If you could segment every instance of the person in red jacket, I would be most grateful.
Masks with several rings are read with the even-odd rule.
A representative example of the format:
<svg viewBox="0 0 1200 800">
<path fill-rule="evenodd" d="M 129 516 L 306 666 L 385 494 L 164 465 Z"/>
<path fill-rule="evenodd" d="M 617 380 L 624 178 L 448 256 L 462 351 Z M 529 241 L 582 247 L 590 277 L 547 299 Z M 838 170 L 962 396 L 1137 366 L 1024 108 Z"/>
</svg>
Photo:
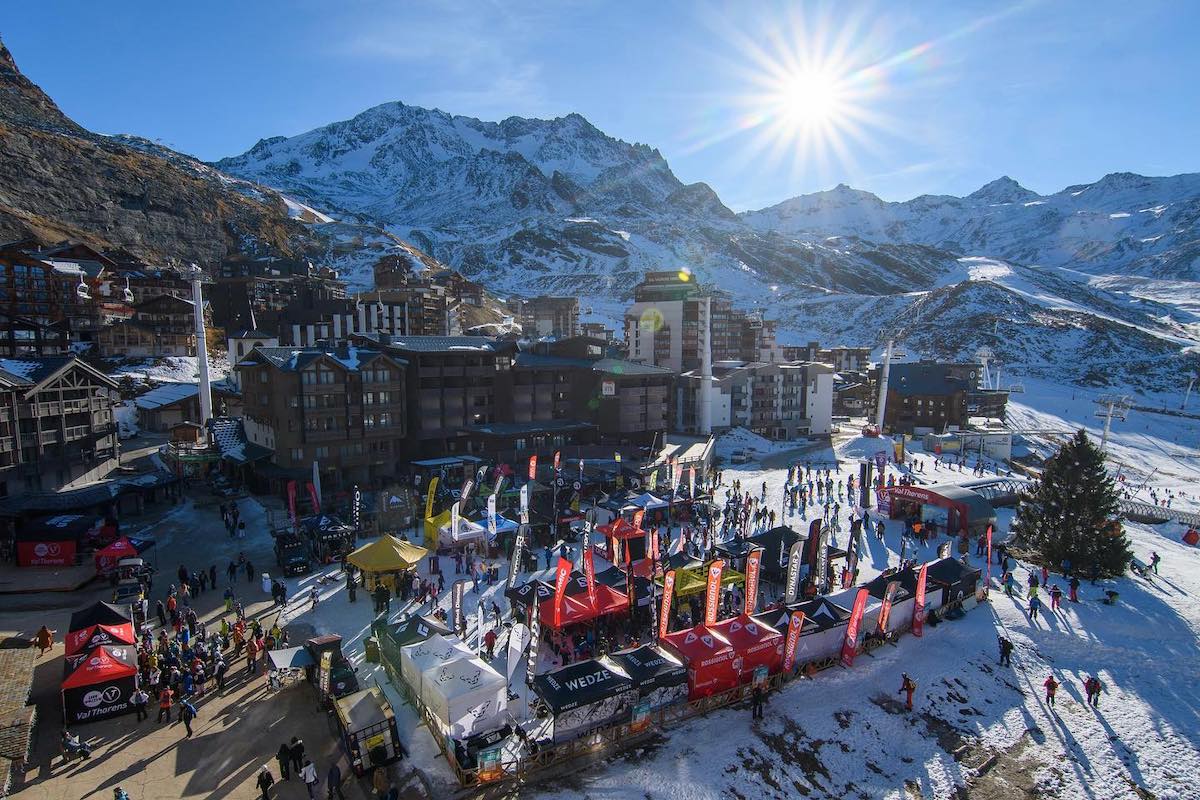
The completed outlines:
<svg viewBox="0 0 1200 800">
<path fill-rule="evenodd" d="M 1046 704 L 1050 706 L 1055 706 L 1055 695 L 1059 684 L 1052 674 L 1047 677 L 1043 684 L 1046 692 Z"/>
<path fill-rule="evenodd" d="M 493 651 L 497 637 L 494 629 L 489 629 L 484 636 L 483 642 L 486 654 L 489 661 L 493 658 Z"/>
<path fill-rule="evenodd" d="M 906 693 L 906 707 L 910 712 L 913 708 L 913 697 L 916 687 L 916 682 L 907 675 L 907 673 L 902 673 L 902 684 L 897 693 Z"/>
<path fill-rule="evenodd" d="M 159 695 L 159 710 L 157 720 L 158 724 L 162 722 L 165 714 L 167 723 L 171 723 L 171 712 L 173 692 L 169 687 L 164 687 Z"/>
</svg>

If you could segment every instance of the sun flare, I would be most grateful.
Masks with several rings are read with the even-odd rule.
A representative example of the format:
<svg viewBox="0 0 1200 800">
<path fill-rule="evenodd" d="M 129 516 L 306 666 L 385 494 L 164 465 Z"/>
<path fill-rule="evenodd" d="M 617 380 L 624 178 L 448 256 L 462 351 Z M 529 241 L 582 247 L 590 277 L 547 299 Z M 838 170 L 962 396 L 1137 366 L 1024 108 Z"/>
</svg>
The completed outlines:
<svg viewBox="0 0 1200 800">
<path fill-rule="evenodd" d="M 773 98 L 776 115 L 795 125 L 812 125 L 837 124 L 845 98 L 837 76 L 822 70 L 805 70 L 783 77 Z"/>
</svg>

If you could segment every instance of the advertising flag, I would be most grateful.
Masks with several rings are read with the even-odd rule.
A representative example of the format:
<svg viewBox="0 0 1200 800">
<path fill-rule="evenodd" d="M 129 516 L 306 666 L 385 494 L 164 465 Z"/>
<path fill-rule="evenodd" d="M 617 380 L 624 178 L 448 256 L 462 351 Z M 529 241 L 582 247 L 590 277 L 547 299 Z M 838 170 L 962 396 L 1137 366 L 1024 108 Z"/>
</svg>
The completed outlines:
<svg viewBox="0 0 1200 800">
<path fill-rule="evenodd" d="M 992 538 L 993 530 L 991 525 L 989 525 L 986 532 L 986 571 L 984 587 L 984 596 L 986 597 L 990 592 L 990 579 L 992 559 Z"/>
<path fill-rule="evenodd" d="M 669 570 L 664 577 L 663 590 L 663 594 L 659 618 L 658 635 L 660 639 L 664 638 L 669 632 L 669 618 L 675 581 L 675 570 Z"/>
<path fill-rule="evenodd" d="M 596 606 L 595 573 L 592 548 L 586 545 L 583 549 L 583 564 L 589 603 L 594 610 Z"/>
<path fill-rule="evenodd" d="M 452 601 L 451 618 L 455 631 L 459 631 L 464 627 L 463 610 L 463 600 L 467 579 L 463 578 L 455 582 L 452 588 Z"/>
<path fill-rule="evenodd" d="M 528 532 L 528 524 L 521 524 L 518 529 L 514 542 L 510 567 L 506 583 L 506 588 L 510 589 L 515 585 L 516 577 L 521 571 Z"/>
<path fill-rule="evenodd" d="M 620 464 L 622 460 L 620 452 L 614 452 L 614 459 L 616 463 Z"/>
<path fill-rule="evenodd" d="M 456 501 L 451 505 L 450 512 L 450 529 L 452 541 L 457 541 L 460 534 L 460 505 L 461 501 Z"/>
<path fill-rule="evenodd" d="M 857 533 L 852 535 L 849 547 L 849 551 L 845 576 L 843 583 L 842 588 L 849 588 L 853 582 L 859 556 L 859 551 L 861 540 L 861 530 Z"/>
<path fill-rule="evenodd" d="M 475 481 L 473 477 L 467 477 L 460 488 L 459 499 L 461 503 L 465 504 L 469 501 L 473 494 L 475 486 Z"/>
<path fill-rule="evenodd" d="M 673 473 L 672 486 L 672 491 L 677 490 L 681 482 L 682 476 L 682 466 L 677 457 L 672 459 L 672 469 Z"/>
<path fill-rule="evenodd" d="M 877 633 L 882 636 L 887 633 L 887 625 L 896 594 L 899 587 L 899 582 L 894 580 L 887 583 L 878 620 Z"/>
<path fill-rule="evenodd" d="M 295 480 L 290 480 L 287 485 L 288 505 L 291 524 L 294 530 L 298 527 L 298 522 L 296 506 L 297 498 L 297 484 Z"/>
<path fill-rule="evenodd" d="M 805 561 L 811 568 L 815 568 L 816 564 L 818 548 L 821 536 L 822 521 L 819 517 L 811 522 L 808 533 L 807 545 L 808 549 Z"/>
<path fill-rule="evenodd" d="M 643 520 L 645 515 L 645 509 L 639 509 L 634 512 L 632 523 L 635 529 L 641 529 Z"/>
<path fill-rule="evenodd" d="M 709 626 L 714 625 L 717 621 L 719 606 L 719 597 L 724 560 L 718 558 L 708 566 L 707 581 L 705 600 L 705 624 Z"/>
<path fill-rule="evenodd" d="M 485 616 L 484 605 L 481 601 L 477 606 L 477 656 L 482 654 L 483 643 L 485 630 Z"/>
<path fill-rule="evenodd" d="M 506 680 L 511 685 L 512 679 L 518 665 L 521 661 L 525 648 L 529 642 L 529 628 L 521 622 L 514 622 L 509 632 L 506 667 Z"/>
<path fill-rule="evenodd" d="M 487 498 L 487 523 L 489 540 L 495 540 L 497 533 L 497 520 L 496 515 L 497 497 L 494 492 Z"/>
<path fill-rule="evenodd" d="M 553 458 L 553 468 L 556 473 L 560 472 L 560 451 L 555 451 Z"/>
<path fill-rule="evenodd" d="M 746 561 L 745 576 L 745 598 L 744 613 L 748 615 L 755 613 L 758 599 L 758 589 L 762 549 L 756 549 L 748 554 Z"/>
<path fill-rule="evenodd" d="M 529 480 L 536 480 L 537 460 L 537 455 L 535 454 L 530 456 L 528 464 L 528 476 Z"/>
<path fill-rule="evenodd" d="M 520 490 L 520 523 L 528 525 L 530 520 L 529 511 L 529 507 L 530 491 L 529 484 L 524 484 Z"/>
<path fill-rule="evenodd" d="M 571 573 L 572 563 L 567 559 L 560 557 L 558 561 L 556 571 L 553 613 L 554 625 L 557 630 L 561 625 L 561 618 L 562 604 Z"/>
<path fill-rule="evenodd" d="M 357 484 L 353 486 L 352 499 L 352 524 L 357 531 L 361 526 L 361 490 Z"/>
<path fill-rule="evenodd" d="M 803 558 L 804 544 L 805 540 L 801 540 L 795 542 L 790 549 L 787 560 L 786 587 L 785 599 L 786 603 L 792 603 L 796 601 L 799 591 L 800 569 Z"/>
<path fill-rule="evenodd" d="M 658 528 L 654 528 L 650 533 L 650 541 L 649 556 L 652 561 L 656 561 L 660 560 L 659 547 L 659 533 Z"/>
<path fill-rule="evenodd" d="M 425 514 L 425 519 L 431 519 L 433 516 L 433 509 L 439 477 L 435 476 L 431 478 L 427 491 Z"/>
<path fill-rule="evenodd" d="M 917 637 L 923 636 L 923 625 L 925 620 L 926 590 L 927 572 L 928 564 L 923 564 L 918 575 L 914 604 L 914 609 L 912 625 L 912 634 Z"/>
<path fill-rule="evenodd" d="M 856 653 L 858 636 L 869 593 L 866 588 L 860 588 L 857 593 L 849 620 L 841 653 L 841 663 L 846 667 L 852 667 Z"/>
<path fill-rule="evenodd" d="M 314 508 L 314 512 L 318 514 L 320 513 L 320 496 L 316 487 L 315 487 L 313 482 L 308 482 L 307 485 L 308 492 Z"/>
<path fill-rule="evenodd" d="M 817 551 L 813 577 L 814 584 L 817 588 L 818 593 L 824 593 L 828 588 L 828 541 L 831 529 L 827 526 L 821 529 Z"/>
<path fill-rule="evenodd" d="M 657 491 L 658 469 L 654 468 L 648 477 L 648 489 L 651 493 Z"/>
<path fill-rule="evenodd" d="M 689 467 L 690 494 L 694 499 L 696 492 L 696 467 L 693 465 Z"/>
<path fill-rule="evenodd" d="M 540 626 L 540 616 L 538 604 L 535 600 L 530 606 L 531 613 L 529 625 L 530 629 L 530 642 L 528 656 L 526 681 L 529 686 L 533 685 L 538 660 L 541 635 Z"/>
<path fill-rule="evenodd" d="M 790 672 L 794 664 L 798 641 L 803 625 L 805 615 L 803 611 L 794 611 L 789 620 L 784 655 L 783 672 Z"/>
<path fill-rule="evenodd" d="M 941 543 L 938 547 L 937 555 L 939 559 L 944 559 L 950 557 L 951 551 L 951 541 L 947 541 Z"/>
</svg>

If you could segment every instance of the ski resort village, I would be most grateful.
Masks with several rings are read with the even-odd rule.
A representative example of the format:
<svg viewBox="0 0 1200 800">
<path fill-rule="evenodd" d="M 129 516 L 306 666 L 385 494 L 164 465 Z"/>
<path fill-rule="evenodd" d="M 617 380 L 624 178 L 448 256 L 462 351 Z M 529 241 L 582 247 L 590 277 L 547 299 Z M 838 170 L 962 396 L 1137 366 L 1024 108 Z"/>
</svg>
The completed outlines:
<svg viewBox="0 0 1200 800">
<path fill-rule="evenodd" d="M 743 158 L 744 177 L 718 180 L 737 212 L 709 185 L 679 178 L 725 142 L 629 144 L 574 112 L 534 119 L 490 112 L 515 92 L 420 89 L 425 54 L 352 39 L 347 51 L 281 46 L 270 15 L 222 5 L 225 29 L 244 14 L 255 43 L 243 69 L 258 82 L 210 103 L 146 73 L 133 88 L 63 68 L 45 29 L 59 27 L 67 43 L 103 36 L 118 63 L 139 47 L 138 23 L 80 6 L 56 23 L 31 8 L 0 45 L 0 795 L 26 800 L 588 798 L 638 799 L 1189 800 L 1200 793 L 1200 173 L 1151 178 L 1125 171 L 1040 194 L 1005 176 L 972 191 L 893 201 L 842 184 L 763 207 L 782 184 Z M 837 169 L 831 154 L 855 146 L 887 86 L 939 93 L 914 75 L 935 62 L 1061 4 L 983 17 L 850 71 L 845 35 L 818 62 L 803 46 L 818 29 L 779 23 L 749 61 L 779 86 L 763 115 L 727 125 L 776 137 L 764 150 Z M 461 44 L 446 73 L 517 59 L 494 39 L 521 19 L 552 26 L 591 64 L 593 25 L 515 3 L 493 30 L 465 18 L 497 11 L 375 5 L 320 12 L 331 41 L 372 6 L 382 30 Z M 246 41 L 161 8 L 152 18 L 209 61 L 243 52 Z M 363 76 L 332 87 L 320 73 L 364 52 L 411 77 L 377 86 Z M 934 186 L 926 168 L 845 175 L 867 184 Z M 653 94 L 684 75 L 646 70 L 621 91 Z M 225 152 L 224 120 L 238 130 L 291 131 Z M 311 89 L 286 118 L 271 110 L 285 79 Z M 594 117 L 633 133 L 648 105 L 623 116 L 597 99 Z M 117 132 L 213 128 L 190 144 Z M 480 112 L 498 123 L 406 103 L 409 96 Z M 698 34 L 696 50 L 742 35 L 719 24 Z M 808 189 L 813 174 L 794 168 L 789 186 Z"/>
</svg>

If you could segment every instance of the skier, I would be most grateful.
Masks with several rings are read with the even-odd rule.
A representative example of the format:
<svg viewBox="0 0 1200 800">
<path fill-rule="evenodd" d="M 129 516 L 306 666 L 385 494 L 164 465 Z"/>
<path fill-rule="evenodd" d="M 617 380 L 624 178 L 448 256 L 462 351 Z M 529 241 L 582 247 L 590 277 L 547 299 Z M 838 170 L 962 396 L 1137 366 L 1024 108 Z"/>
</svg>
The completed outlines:
<svg viewBox="0 0 1200 800">
<path fill-rule="evenodd" d="M 1057 611 L 1060 606 L 1062 594 L 1061 588 L 1056 584 L 1051 586 L 1049 592 L 1051 599 L 1052 610 Z"/>
<path fill-rule="evenodd" d="M 1051 673 L 1043 683 L 1046 693 L 1046 704 L 1050 706 L 1055 706 L 1055 695 L 1059 684 Z"/>
<path fill-rule="evenodd" d="M 1000 666 L 1011 666 L 1011 656 L 1014 646 L 1012 642 L 1004 636 L 1000 636 L 998 640 L 1000 656 Z"/>
<path fill-rule="evenodd" d="M 1036 620 L 1041 606 L 1041 601 L 1036 595 L 1032 595 L 1029 599 L 1028 604 L 1028 611 L 1031 621 Z"/>
<path fill-rule="evenodd" d="M 912 702 L 914 693 L 916 688 L 916 683 L 906 672 L 902 674 L 902 684 L 897 693 L 906 693 L 906 707 L 910 712 L 913 708 Z"/>
<path fill-rule="evenodd" d="M 1080 581 L 1076 576 L 1072 575 L 1069 584 L 1069 598 L 1071 602 L 1077 603 L 1079 602 L 1078 595 L 1078 589 L 1080 585 Z"/>
<path fill-rule="evenodd" d="M 1014 596 L 1014 592 L 1016 588 L 1015 576 L 1009 571 L 1004 583 L 1006 595 L 1010 597 L 1010 598 Z"/>
<path fill-rule="evenodd" d="M 1159 572 L 1158 567 L 1161 557 L 1156 551 L 1152 551 L 1151 555 L 1150 564 L 1151 568 L 1156 576 Z"/>
</svg>

